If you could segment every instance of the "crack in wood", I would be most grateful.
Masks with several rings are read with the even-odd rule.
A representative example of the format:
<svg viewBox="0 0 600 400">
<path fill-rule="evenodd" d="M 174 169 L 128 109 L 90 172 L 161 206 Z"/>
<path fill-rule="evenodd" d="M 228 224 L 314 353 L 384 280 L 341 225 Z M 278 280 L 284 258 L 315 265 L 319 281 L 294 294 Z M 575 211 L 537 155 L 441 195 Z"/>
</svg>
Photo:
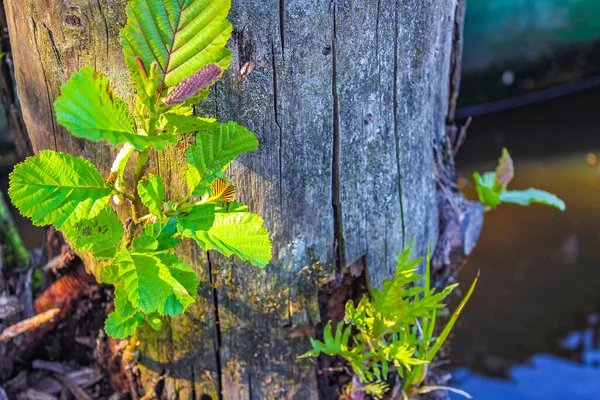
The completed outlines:
<svg viewBox="0 0 600 400">
<path fill-rule="evenodd" d="M 63 64 L 60 52 L 55 42 L 53 33 L 51 29 L 44 23 L 42 23 L 42 26 L 46 29 L 49 39 L 52 48 L 59 67 L 63 70 Z"/>
<path fill-rule="evenodd" d="M 213 342 L 215 350 L 215 353 L 217 373 L 218 399 L 223 400 L 223 389 L 222 362 L 220 353 L 222 344 L 220 319 L 219 308 L 218 291 L 215 280 L 215 272 L 213 269 L 212 261 L 209 253 L 207 251 L 207 260 L 209 272 L 209 282 L 211 287 L 212 293 L 213 306 L 215 315 L 215 337 Z"/>
<path fill-rule="evenodd" d="M 334 240 L 336 265 L 338 273 L 346 266 L 345 253 L 345 244 L 343 228 L 343 219 L 342 206 L 340 198 L 340 132 L 339 109 L 339 101 L 337 89 L 337 70 L 336 47 L 336 32 L 337 28 L 336 21 L 336 9 L 337 5 L 333 3 L 333 26 L 332 49 L 332 87 L 333 109 L 333 136 L 332 175 L 332 202 L 334 225 Z"/>
<path fill-rule="evenodd" d="M 398 125 L 398 86 L 397 82 L 398 78 L 398 67 L 399 23 L 399 5 L 397 0 L 395 4 L 394 19 L 394 55 L 393 78 L 393 121 L 395 142 L 396 158 L 398 194 L 402 233 L 402 248 L 405 248 L 405 240 L 406 232 L 405 227 L 404 208 L 402 198 L 402 189 L 401 180 L 402 176 L 400 154 L 400 149 Z"/>
<path fill-rule="evenodd" d="M 38 36 L 38 32 L 37 25 L 35 19 L 31 16 L 31 23 L 32 21 L 34 40 L 36 49 L 39 58 L 44 80 L 47 96 L 48 105 L 50 110 L 50 114 L 52 114 L 53 106 L 49 87 L 47 74 L 44 65 L 39 47 Z M 54 118 L 51 118 L 51 122 L 52 130 L 54 138 L 54 142 L 55 150 L 58 151 L 57 140 L 57 130 Z"/>
<path fill-rule="evenodd" d="M 109 35 L 109 31 L 107 19 L 102 7 L 101 4 L 100 0 L 96 0 L 98 7 L 99 10 L 104 22 L 106 33 L 106 52 L 107 58 L 109 55 L 109 42 L 110 44 Z"/>
<path fill-rule="evenodd" d="M 279 3 L 279 27 L 280 31 L 281 51 L 282 57 L 284 56 L 285 42 L 285 0 L 280 0 Z"/>
<path fill-rule="evenodd" d="M 271 44 L 272 58 L 273 87 L 274 109 L 275 125 L 277 125 L 279 133 L 279 152 L 278 156 L 279 166 L 279 192 L 282 221 L 284 217 L 283 198 L 283 130 L 282 125 L 279 119 L 279 97 L 277 75 L 275 45 L 273 41 Z"/>
</svg>

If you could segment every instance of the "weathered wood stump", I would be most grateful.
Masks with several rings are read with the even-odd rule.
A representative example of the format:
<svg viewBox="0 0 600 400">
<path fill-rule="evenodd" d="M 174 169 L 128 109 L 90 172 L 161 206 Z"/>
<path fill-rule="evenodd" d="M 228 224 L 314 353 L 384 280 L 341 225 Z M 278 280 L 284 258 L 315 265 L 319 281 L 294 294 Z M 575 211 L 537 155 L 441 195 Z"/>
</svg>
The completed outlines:
<svg viewBox="0 0 600 400">
<path fill-rule="evenodd" d="M 194 244 L 186 242 L 180 256 L 195 267 L 202 282 L 197 302 L 184 316 L 170 320 L 159 334 L 143 332 L 140 365 L 146 388 L 164 371 L 170 372 L 164 387 L 169 397 L 204 399 L 318 398 L 317 367 L 313 361 L 296 359 L 308 348 L 308 337 L 320 319 L 318 292 L 323 282 L 336 281 L 349 265 L 359 263 L 367 272 L 369 284 L 376 286 L 394 271 L 396 253 L 414 237 L 417 254 L 424 255 L 428 243 L 435 244 L 438 232 L 438 215 L 433 148 L 443 137 L 449 97 L 449 81 L 456 8 L 456 0 L 346 0 L 324 1 L 288 0 L 234 0 L 231 17 L 235 32 L 229 47 L 233 52 L 233 63 L 226 76 L 200 108 L 203 113 L 244 124 L 256 133 L 261 143 L 260 149 L 241 158 L 231 169 L 242 197 L 252 211 L 264 216 L 274 243 L 274 261 L 263 271 L 237 261 L 201 252 Z M 117 150 L 109 146 L 74 138 L 56 123 L 52 106 L 62 84 L 83 65 L 92 65 L 115 81 L 118 94 L 131 96 L 131 88 L 118 39 L 119 29 L 124 25 L 126 0 L 5 0 L 19 92 L 27 127 L 35 152 L 47 148 L 83 155 L 106 173 Z M 161 175 L 172 195 L 184 192 L 185 148 L 172 148 L 153 158 L 151 170 Z M 249 76 L 239 72 L 254 67 Z"/>
</svg>

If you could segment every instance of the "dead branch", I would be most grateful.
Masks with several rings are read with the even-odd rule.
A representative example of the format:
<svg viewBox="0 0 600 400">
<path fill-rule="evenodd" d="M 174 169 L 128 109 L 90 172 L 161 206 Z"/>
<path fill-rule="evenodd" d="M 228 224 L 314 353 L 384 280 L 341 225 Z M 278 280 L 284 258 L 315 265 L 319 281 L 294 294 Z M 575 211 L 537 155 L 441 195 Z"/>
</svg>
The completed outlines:
<svg viewBox="0 0 600 400">
<path fill-rule="evenodd" d="M 55 376 L 71 393 L 77 400 L 92 400 L 90 396 L 68 375 L 55 374 Z"/>
<path fill-rule="evenodd" d="M 31 318 L 26 319 L 3 330 L 2 334 L 0 336 L 0 341 L 5 343 L 11 340 L 11 339 L 24 333 L 35 331 L 36 329 L 45 324 L 54 320 L 61 310 L 58 308 L 54 308 L 37 315 Z"/>
</svg>

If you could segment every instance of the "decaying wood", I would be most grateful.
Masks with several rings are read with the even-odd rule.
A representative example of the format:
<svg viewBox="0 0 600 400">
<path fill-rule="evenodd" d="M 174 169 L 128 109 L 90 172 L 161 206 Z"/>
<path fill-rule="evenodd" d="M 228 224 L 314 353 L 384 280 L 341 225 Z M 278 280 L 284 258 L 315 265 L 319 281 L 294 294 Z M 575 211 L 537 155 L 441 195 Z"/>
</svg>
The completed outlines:
<svg viewBox="0 0 600 400">
<path fill-rule="evenodd" d="M 59 313 L 61 309 L 55 308 L 36 315 L 4 329 L 0 335 L 0 342 L 6 342 L 22 334 L 34 331 L 43 325 L 52 322 Z"/>
<path fill-rule="evenodd" d="M 63 319 L 72 312 L 75 301 L 87 290 L 89 290 L 90 286 L 94 281 L 92 277 L 85 272 L 85 268 L 80 265 L 71 272 L 61 277 L 43 292 L 34 302 L 34 308 L 37 313 L 45 311 L 51 308 L 61 308 L 61 313 L 60 318 Z"/>
<path fill-rule="evenodd" d="M 196 245 L 186 241 L 177 253 L 196 270 L 201 281 L 197 302 L 181 317 L 168 319 L 162 332 L 140 332 L 139 369 L 146 392 L 167 369 L 171 373 L 164 381 L 164 396 L 181 398 L 266 399 L 313 399 L 318 397 L 316 369 L 312 361 L 296 358 L 310 347 L 307 337 L 297 337 L 297 327 L 313 326 L 320 321 L 317 294 L 322 282 L 338 280 L 337 274 L 362 257 L 370 284 L 376 286 L 393 272 L 395 253 L 414 238 L 416 255 L 425 255 L 428 243 L 437 243 L 438 227 L 433 144 L 441 141 L 448 104 L 450 58 L 454 28 L 455 0 L 356 0 L 309 2 L 302 0 L 233 0 L 231 19 L 234 26 L 232 66 L 201 108 L 203 113 L 245 124 L 256 133 L 261 143 L 259 150 L 244 156 L 231 167 L 241 200 L 248 203 L 251 210 L 264 216 L 274 243 L 274 262 L 263 271 L 237 261 L 201 252 Z M 34 150 L 50 148 L 80 155 L 95 163 L 105 175 L 117 150 L 105 144 L 74 138 L 55 122 L 52 105 L 62 84 L 83 65 L 92 65 L 116 82 L 115 92 L 131 100 L 131 89 L 118 40 L 119 29 L 125 24 L 125 0 L 5 0 L 17 81 L 24 116 Z M 185 146 L 171 148 L 153 158 L 151 171 L 161 175 L 171 196 L 184 195 Z M 119 209 L 120 216 L 127 216 L 128 211 Z"/>
<path fill-rule="evenodd" d="M 57 400 L 56 396 L 29 388 L 17 394 L 16 400 Z"/>
<path fill-rule="evenodd" d="M 55 376 L 69 391 L 77 400 L 91 400 L 91 398 L 71 377 L 67 375 L 55 374 Z"/>
</svg>

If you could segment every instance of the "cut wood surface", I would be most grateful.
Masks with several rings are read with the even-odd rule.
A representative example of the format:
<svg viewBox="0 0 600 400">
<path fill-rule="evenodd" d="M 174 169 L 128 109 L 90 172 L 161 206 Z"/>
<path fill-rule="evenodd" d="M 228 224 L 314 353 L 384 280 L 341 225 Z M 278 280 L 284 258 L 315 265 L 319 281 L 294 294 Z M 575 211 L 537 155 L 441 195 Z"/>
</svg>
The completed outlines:
<svg viewBox="0 0 600 400">
<path fill-rule="evenodd" d="M 448 99 L 450 61 L 456 4 L 454 0 L 346 0 L 324 1 L 288 0 L 234 0 L 230 17 L 235 31 L 229 46 L 233 53 L 233 65 L 200 108 L 201 113 L 244 124 L 257 134 L 261 148 L 240 158 L 231 168 L 241 200 L 247 202 L 251 210 L 263 216 L 273 236 L 274 261 L 263 271 L 235 260 L 203 252 L 187 241 L 178 254 L 195 268 L 201 281 L 197 302 L 183 316 L 171 319 L 160 333 L 142 331 L 140 362 L 144 386 L 151 389 L 157 378 L 167 372 L 165 391 L 176 398 L 272 399 L 309 399 L 318 397 L 316 361 L 296 359 L 309 348 L 308 335 L 320 320 L 317 296 L 319 287 L 359 259 L 366 263 L 370 284 L 377 286 L 394 272 L 396 253 L 413 238 L 417 255 L 425 255 L 428 243 L 436 244 L 438 227 L 433 148 L 443 135 Z M 107 173 L 117 150 L 105 143 L 94 143 L 73 137 L 55 122 L 52 105 L 69 76 L 85 65 L 91 65 L 116 82 L 116 92 L 132 100 L 131 86 L 117 36 L 125 21 L 125 0 L 5 0 L 19 95 L 33 150 L 52 149 L 82 155 Z M 153 158 L 151 171 L 160 174 L 172 196 L 184 193 L 185 148 L 173 147 Z"/>
</svg>

